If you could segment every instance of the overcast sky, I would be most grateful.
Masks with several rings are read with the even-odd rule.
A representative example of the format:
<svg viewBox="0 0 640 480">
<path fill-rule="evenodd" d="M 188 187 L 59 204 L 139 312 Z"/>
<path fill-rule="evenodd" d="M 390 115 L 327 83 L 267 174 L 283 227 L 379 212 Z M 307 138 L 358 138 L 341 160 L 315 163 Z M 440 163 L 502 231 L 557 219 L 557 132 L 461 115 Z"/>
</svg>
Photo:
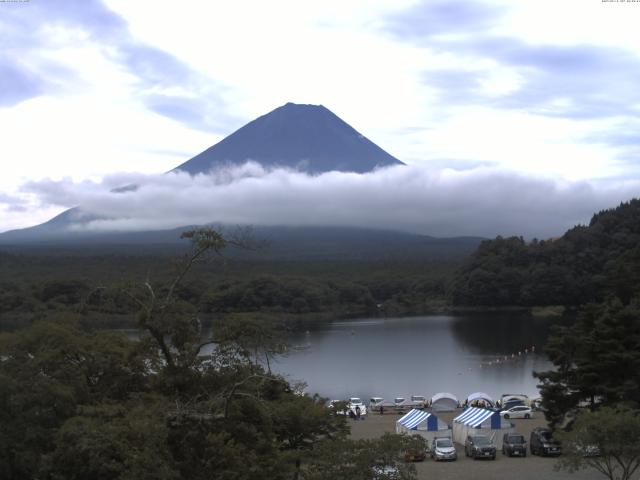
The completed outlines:
<svg viewBox="0 0 640 480">
<path fill-rule="evenodd" d="M 152 228 L 218 220 L 254 223 L 333 224 L 397 228 L 436 235 L 520 233 L 537 237 L 559 234 L 575 223 L 587 222 L 594 211 L 640 195 L 640 2 L 604 2 L 600 0 L 463 1 L 348 0 L 250 2 L 86 0 L 32 0 L 24 2 L 0 2 L 0 154 L 0 231 L 37 224 L 73 205 L 116 216 L 124 209 L 127 218 L 102 228 L 142 225 Z M 202 151 L 251 120 L 288 102 L 323 104 L 363 134 L 409 166 L 404 172 L 396 168 L 367 175 L 333 174 L 311 177 L 293 172 L 264 172 L 253 164 L 229 173 L 196 178 L 162 174 Z M 106 187 L 134 179 L 142 185 L 138 191 L 112 195 Z"/>
</svg>

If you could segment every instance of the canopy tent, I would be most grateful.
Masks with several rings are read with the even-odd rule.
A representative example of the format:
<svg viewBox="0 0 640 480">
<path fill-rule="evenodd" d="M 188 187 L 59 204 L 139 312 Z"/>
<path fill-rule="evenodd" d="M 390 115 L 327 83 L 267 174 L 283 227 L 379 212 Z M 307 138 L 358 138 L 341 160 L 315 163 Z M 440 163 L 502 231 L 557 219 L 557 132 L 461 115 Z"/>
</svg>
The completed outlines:
<svg viewBox="0 0 640 480">
<path fill-rule="evenodd" d="M 499 412 L 487 409 L 470 407 L 464 410 L 463 413 L 453 419 L 453 438 L 456 443 L 464 444 L 465 440 L 468 435 L 485 435 L 492 439 L 498 449 L 502 449 L 502 438 L 504 433 L 512 433 L 514 430 L 514 425 L 500 416 Z"/>
<path fill-rule="evenodd" d="M 401 433 L 421 435 L 430 444 L 434 437 L 452 437 L 451 428 L 448 424 L 440 420 L 436 415 L 422 410 L 413 409 L 396 421 L 396 433 L 401 434 Z"/>
<path fill-rule="evenodd" d="M 458 406 L 458 400 L 456 396 L 450 393 L 445 392 L 441 392 L 434 395 L 431 399 L 431 407 L 433 411 L 440 412 L 449 412 L 454 411 Z"/>
<path fill-rule="evenodd" d="M 467 398 L 468 405 L 475 401 L 478 402 L 483 402 L 487 403 L 491 406 L 495 405 L 494 404 L 494 401 L 491 396 L 483 392 L 477 392 L 470 394 Z"/>
<path fill-rule="evenodd" d="M 507 409 L 519 405 L 530 405 L 530 400 L 528 396 L 524 394 L 503 394 L 501 398 L 501 409 Z"/>
</svg>

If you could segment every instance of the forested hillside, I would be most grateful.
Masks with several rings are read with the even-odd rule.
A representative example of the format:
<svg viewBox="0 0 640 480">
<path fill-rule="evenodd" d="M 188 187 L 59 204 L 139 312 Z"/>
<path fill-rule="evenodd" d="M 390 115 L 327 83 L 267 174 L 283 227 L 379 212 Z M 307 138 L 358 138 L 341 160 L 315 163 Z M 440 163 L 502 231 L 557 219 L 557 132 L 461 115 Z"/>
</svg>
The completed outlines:
<svg viewBox="0 0 640 480">
<path fill-rule="evenodd" d="M 465 261 L 458 271 L 451 286 L 450 297 L 454 305 L 477 306 L 481 305 L 502 306 L 565 305 L 572 306 L 601 300 L 611 293 L 626 303 L 638 291 L 640 283 L 640 200 L 634 199 L 613 209 L 602 211 L 594 215 L 588 226 L 577 226 L 566 232 L 561 238 L 548 240 L 533 240 L 528 243 L 521 237 L 498 238 L 482 242 L 478 250 Z"/>
<path fill-rule="evenodd" d="M 346 317 L 374 315 L 418 314 L 442 307 L 446 301 L 447 284 L 457 264 L 451 263 L 384 261 L 360 262 L 322 262 L 318 261 L 288 262 L 229 260 L 194 267 L 191 278 L 175 290 L 176 297 L 185 307 L 199 313 L 205 323 L 224 316 L 249 313 L 255 315 L 303 322 Z M 172 273 L 167 257 L 160 256 L 98 255 L 94 256 L 5 254 L 0 253 L 0 330 L 11 330 L 28 326 L 34 322 L 61 314 L 76 313 L 85 326 L 115 328 L 131 325 L 135 320 L 131 313 L 136 307 L 126 293 L 131 283 L 148 278 L 152 284 L 165 283 Z"/>
</svg>

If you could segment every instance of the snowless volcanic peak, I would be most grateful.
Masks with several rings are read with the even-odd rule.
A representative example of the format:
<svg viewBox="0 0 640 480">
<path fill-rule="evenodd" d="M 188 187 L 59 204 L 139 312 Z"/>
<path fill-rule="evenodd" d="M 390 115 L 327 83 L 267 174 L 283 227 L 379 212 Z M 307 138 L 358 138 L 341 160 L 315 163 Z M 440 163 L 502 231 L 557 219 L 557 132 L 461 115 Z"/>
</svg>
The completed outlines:
<svg viewBox="0 0 640 480">
<path fill-rule="evenodd" d="M 322 105 L 312 105 L 288 103 L 252 121 L 213 146 L 176 168 L 193 174 L 206 172 L 214 168 L 232 164 L 241 164 L 249 160 L 253 160 L 267 167 L 287 167 L 311 173 L 320 173 L 330 171 L 339 171 L 365 173 L 380 167 L 403 164 L 400 161 L 369 140 Z"/>
</svg>

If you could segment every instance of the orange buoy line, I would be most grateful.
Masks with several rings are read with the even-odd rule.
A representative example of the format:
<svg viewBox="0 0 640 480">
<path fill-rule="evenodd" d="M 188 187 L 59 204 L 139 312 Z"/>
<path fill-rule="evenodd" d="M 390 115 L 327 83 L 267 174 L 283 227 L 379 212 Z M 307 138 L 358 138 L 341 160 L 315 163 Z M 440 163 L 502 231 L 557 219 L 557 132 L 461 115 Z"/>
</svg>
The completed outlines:
<svg viewBox="0 0 640 480">
<path fill-rule="evenodd" d="M 480 368 L 497 365 L 504 364 L 512 360 L 516 360 L 521 357 L 535 352 L 535 345 L 533 345 L 513 353 L 509 356 L 510 355 L 505 355 L 501 357 L 498 357 L 494 360 L 490 360 L 487 362 L 481 362 L 479 366 Z"/>
</svg>

